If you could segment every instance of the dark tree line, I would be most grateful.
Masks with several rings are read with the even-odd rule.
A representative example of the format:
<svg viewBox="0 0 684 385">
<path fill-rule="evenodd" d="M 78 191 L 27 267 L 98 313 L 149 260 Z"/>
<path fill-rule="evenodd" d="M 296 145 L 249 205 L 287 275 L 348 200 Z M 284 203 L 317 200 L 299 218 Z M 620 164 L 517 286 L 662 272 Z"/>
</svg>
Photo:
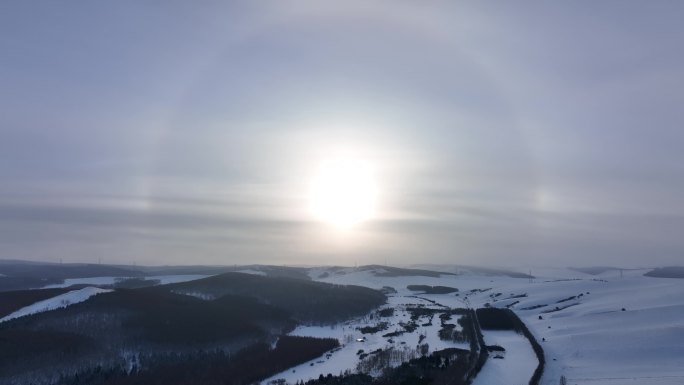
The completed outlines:
<svg viewBox="0 0 684 385">
<path fill-rule="evenodd" d="M 329 374 L 307 382 L 300 382 L 301 385 L 467 385 L 466 373 L 471 364 L 469 351 L 452 348 L 439 351 L 417 358 L 412 359 L 394 368 L 386 367 L 378 379 L 365 374 L 348 374 L 337 376 Z"/>
<path fill-rule="evenodd" d="M 186 286 L 160 286 L 135 289 L 122 289 L 97 295 L 84 302 L 64 308 L 7 321 L 0 324 L 0 383 L 25 384 L 33 383 L 48 384 L 62 373 L 69 376 L 91 370 L 104 376 L 121 366 L 128 370 L 130 355 L 136 355 L 136 368 L 143 370 L 143 364 L 168 359 L 180 363 L 175 357 L 191 358 L 196 352 L 217 350 L 228 353 L 259 342 L 270 343 L 275 337 L 291 330 L 303 319 L 320 322 L 325 319 L 344 319 L 351 314 L 366 313 L 384 302 L 386 298 L 380 292 L 369 289 L 335 285 L 285 278 L 260 277 L 255 281 L 249 275 L 236 273 L 200 283 L 198 287 Z M 228 293 L 206 300 L 179 293 L 175 289 L 185 288 L 191 292 L 207 284 L 215 288 L 219 295 L 222 284 Z M 249 289 L 257 287 L 254 295 L 240 295 L 245 288 Z"/>
<path fill-rule="evenodd" d="M 447 294 L 460 291 L 456 288 L 445 286 L 440 286 L 418 285 L 407 285 L 407 289 L 411 291 L 420 291 L 424 294 Z"/>
<path fill-rule="evenodd" d="M 219 350 L 211 352 L 202 351 L 186 354 L 180 357 L 164 360 L 163 356 L 157 357 L 153 366 L 144 370 L 135 370 L 131 372 L 123 366 L 106 369 L 97 367 L 68 376 L 64 376 L 54 385 L 192 385 L 196 384 L 211 385 L 245 385 L 260 381 L 291 367 L 318 357 L 340 345 L 336 339 L 322 339 L 307 337 L 281 336 L 274 350 L 268 344 L 256 344 L 231 355 Z"/>
<path fill-rule="evenodd" d="M 326 324 L 336 322 L 363 315 L 385 303 L 387 297 L 379 291 L 359 286 L 343 285 L 335 285 L 313 281 L 282 277 L 264 277 L 250 274 L 234 273 L 227 273 L 203 279 L 158 287 L 143 290 L 170 290 L 178 292 L 195 292 L 207 294 L 217 298 L 225 295 L 246 296 L 287 311 L 297 320 L 306 323 Z"/>
</svg>

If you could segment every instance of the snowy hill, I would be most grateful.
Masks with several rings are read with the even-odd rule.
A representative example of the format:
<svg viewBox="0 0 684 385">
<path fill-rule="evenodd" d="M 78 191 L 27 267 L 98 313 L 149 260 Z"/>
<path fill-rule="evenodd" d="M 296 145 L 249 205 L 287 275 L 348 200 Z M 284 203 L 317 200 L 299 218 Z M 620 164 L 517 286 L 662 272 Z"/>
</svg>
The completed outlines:
<svg viewBox="0 0 684 385">
<path fill-rule="evenodd" d="M 82 302 L 97 294 L 112 291 L 93 287 L 86 287 L 81 289 L 70 291 L 66 293 L 58 295 L 48 299 L 40 301 L 20 309 L 0 319 L 0 322 L 4 322 L 12 319 L 34 314 L 57 309 L 66 307 L 70 305 Z"/>
</svg>

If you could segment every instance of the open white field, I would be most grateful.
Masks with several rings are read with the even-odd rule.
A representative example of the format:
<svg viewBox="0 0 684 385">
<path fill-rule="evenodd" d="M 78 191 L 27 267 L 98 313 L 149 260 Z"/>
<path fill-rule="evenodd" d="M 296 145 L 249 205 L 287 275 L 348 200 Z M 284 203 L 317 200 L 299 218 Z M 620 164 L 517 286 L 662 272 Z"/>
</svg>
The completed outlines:
<svg viewBox="0 0 684 385">
<path fill-rule="evenodd" d="M 483 335 L 487 344 L 500 346 L 505 349 L 505 353 L 496 353 L 490 354 L 489 358 L 481 371 L 475 379 L 473 385 L 492 385 L 496 384 L 519 385 L 527 385 L 538 364 L 538 361 L 529 342 L 524 336 L 513 331 L 483 330 Z"/>
</svg>

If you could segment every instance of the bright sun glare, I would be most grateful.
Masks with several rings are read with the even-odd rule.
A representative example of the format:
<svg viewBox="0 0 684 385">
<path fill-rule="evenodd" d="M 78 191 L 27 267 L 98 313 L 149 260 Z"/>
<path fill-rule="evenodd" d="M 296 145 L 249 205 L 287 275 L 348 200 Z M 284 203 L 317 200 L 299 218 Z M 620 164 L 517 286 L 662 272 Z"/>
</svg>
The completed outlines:
<svg viewBox="0 0 684 385">
<path fill-rule="evenodd" d="M 377 188 L 371 165 L 365 160 L 353 158 L 337 158 L 323 162 L 312 180 L 310 192 L 310 209 L 313 215 L 318 219 L 342 228 L 348 228 L 358 223 L 372 218 L 375 214 L 375 207 L 377 192 Z"/>
</svg>

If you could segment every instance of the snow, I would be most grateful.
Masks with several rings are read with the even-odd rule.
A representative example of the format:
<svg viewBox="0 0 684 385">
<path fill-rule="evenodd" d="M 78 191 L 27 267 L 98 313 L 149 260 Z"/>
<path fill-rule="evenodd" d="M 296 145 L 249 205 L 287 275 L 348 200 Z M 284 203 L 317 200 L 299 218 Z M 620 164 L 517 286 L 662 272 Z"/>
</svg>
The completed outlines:
<svg viewBox="0 0 684 385">
<path fill-rule="evenodd" d="M 609 378 L 642 378 L 643 383 L 668 383 L 667 376 L 682 376 L 672 383 L 681 383 L 684 378 L 684 281 L 644 277 L 632 277 L 598 282 L 573 281 L 564 283 L 546 283 L 547 291 L 536 290 L 536 296 L 557 298 L 553 286 L 560 286 L 576 292 L 584 290 L 592 294 L 582 296 L 577 305 L 557 312 L 542 314 L 543 320 L 538 320 L 538 311 L 521 311 L 522 318 L 540 341 L 544 337 L 547 342 L 541 342 L 547 356 L 548 368 L 543 383 L 555 384 L 562 373 L 572 383 L 580 384 L 585 383 L 615 383 Z"/>
<path fill-rule="evenodd" d="M 81 289 L 72 291 L 44 300 L 32 304 L 22 308 L 6 316 L 0 320 L 2 322 L 21 317 L 42 312 L 63 308 L 73 304 L 85 301 L 91 297 L 98 294 L 111 291 L 94 287 L 86 287 Z"/>
<path fill-rule="evenodd" d="M 112 285 L 116 283 L 118 279 L 125 278 L 132 278 L 130 277 L 121 277 L 107 276 L 105 277 L 75 278 L 65 279 L 63 283 L 44 286 L 43 288 L 60 288 L 69 287 L 73 285 L 92 285 L 96 286 L 103 285 Z M 209 275 L 163 275 L 159 276 L 153 276 L 139 277 L 148 280 L 159 280 L 161 284 L 169 284 L 190 281 L 209 277 Z"/>
<path fill-rule="evenodd" d="M 176 294 L 185 295 L 208 301 L 216 299 L 215 295 L 197 291 L 182 291 L 172 290 L 171 292 Z"/>
<path fill-rule="evenodd" d="M 558 385 L 561 374 L 566 376 L 569 384 L 587 384 L 610 385 L 621 383 L 644 384 L 684 384 L 684 279 L 667 279 L 642 276 L 649 269 L 633 270 L 610 270 L 598 275 L 592 275 L 564 268 L 532 268 L 534 279 L 472 275 L 443 275 L 438 278 L 416 276 L 400 277 L 378 277 L 370 271 L 359 271 L 355 269 L 333 270 L 319 268 L 309 274 L 313 279 L 334 284 L 353 284 L 378 289 L 389 285 L 398 291 L 398 296 L 415 294 L 406 289 L 406 285 L 417 284 L 451 286 L 459 289 L 459 294 L 419 295 L 450 307 L 482 307 L 487 303 L 497 307 L 508 306 L 520 316 L 545 350 L 546 367 L 541 384 L 546 385 Z M 510 351 L 502 361 L 514 359 Z M 557 303 L 572 296 L 578 298 Z M 527 296 L 519 298 L 510 298 L 522 294 Z M 538 306 L 535 310 L 522 309 Z M 499 297 L 490 297 L 500 292 Z"/>
<path fill-rule="evenodd" d="M 236 272 L 248 274 L 258 275 L 261 276 L 266 276 L 267 274 L 265 272 L 257 270 L 251 269 L 244 269 L 242 270 L 237 270 Z"/>
<path fill-rule="evenodd" d="M 393 349 L 403 353 L 405 357 L 417 357 L 416 349 L 421 335 L 425 337 L 421 344 L 428 343 L 430 352 L 455 347 L 468 350 L 468 344 L 441 340 L 437 334 L 441 327 L 439 313 L 433 315 L 432 326 L 420 326 L 412 333 L 406 333 L 393 337 L 381 337 L 385 334 L 404 329 L 398 324 L 402 322 L 407 323 L 411 320 L 411 314 L 405 311 L 407 306 L 423 305 L 427 308 L 446 310 L 442 307 L 434 305 L 425 299 L 397 295 L 388 297 L 388 303 L 381 308 L 395 308 L 394 315 L 390 317 L 380 317 L 374 316 L 372 320 L 368 315 L 358 319 L 331 326 L 298 326 L 290 335 L 324 338 L 337 338 L 342 347 L 331 352 L 329 358 L 325 355 L 297 366 L 275 375 L 263 381 L 264 385 L 274 380 L 283 379 L 292 384 L 300 380 L 305 381 L 329 374 L 338 375 L 346 371 L 357 372 L 357 366 L 360 361 L 357 352 L 362 349 L 366 353 L 380 349 L 384 350 Z M 387 329 L 373 334 L 363 334 L 357 329 L 366 326 L 374 326 L 383 321 L 389 324 Z M 420 325 L 428 323 L 429 317 L 422 317 L 416 322 Z M 376 376 L 380 374 L 378 370 L 369 370 L 368 374 Z M 458 316 L 454 315 L 448 323 L 457 323 Z M 390 366 L 397 366 L 401 364 L 401 360 L 394 360 Z M 356 340 L 365 337 L 365 341 L 361 342 Z"/>
<path fill-rule="evenodd" d="M 439 285 L 456 287 L 459 281 L 459 276 L 453 275 L 442 275 L 439 277 L 411 276 L 391 277 L 381 277 L 375 275 L 373 270 L 369 270 L 357 271 L 351 267 L 341 271 L 331 272 L 326 278 L 318 278 L 324 271 L 319 270 L 315 273 L 309 273 L 314 280 L 335 284 L 350 285 L 358 285 L 376 289 L 380 289 L 384 286 L 389 286 L 397 290 L 398 294 L 411 295 L 416 293 L 407 289 L 407 285 Z M 377 272 L 382 271 L 378 268 Z"/>
<path fill-rule="evenodd" d="M 527 385 L 538 364 L 538 361 L 529 342 L 524 336 L 513 331 L 483 330 L 483 334 L 486 345 L 497 345 L 503 347 L 506 351 L 502 355 L 504 359 L 497 359 L 493 357 L 500 353 L 494 352 L 490 353 L 489 358 L 482 369 L 473 382 L 474 385 L 489 385 L 496 384 Z"/>
</svg>

